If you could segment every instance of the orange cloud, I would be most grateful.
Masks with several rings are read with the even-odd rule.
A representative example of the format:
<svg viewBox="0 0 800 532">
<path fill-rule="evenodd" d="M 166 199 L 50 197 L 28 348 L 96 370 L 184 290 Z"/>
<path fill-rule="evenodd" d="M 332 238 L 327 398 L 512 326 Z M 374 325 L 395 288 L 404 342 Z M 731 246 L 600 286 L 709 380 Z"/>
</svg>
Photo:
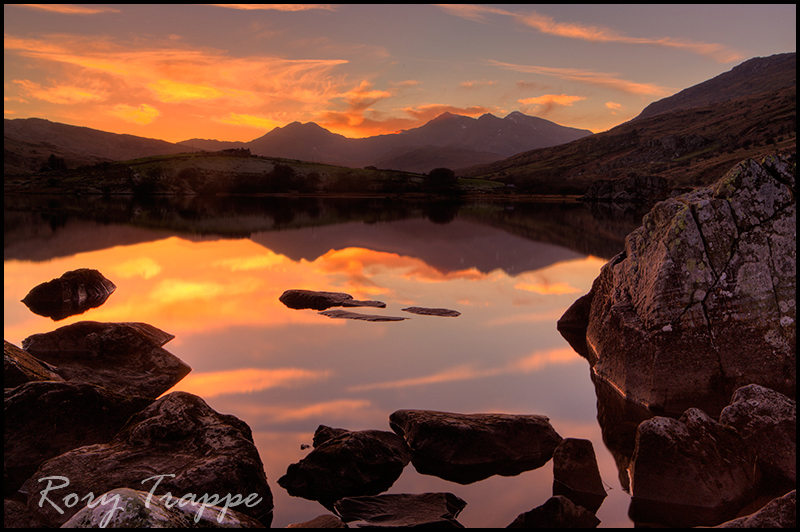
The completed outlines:
<svg viewBox="0 0 800 532">
<path fill-rule="evenodd" d="M 117 9 L 102 7 L 90 7 L 78 6 L 67 4 L 9 4 L 20 7 L 64 14 L 96 14 L 109 12 L 114 13 L 121 12 Z"/>
<path fill-rule="evenodd" d="M 473 5 L 439 5 L 443 10 L 454 15 L 471 20 L 482 22 L 486 22 L 484 15 L 489 14 L 506 16 L 510 17 L 519 23 L 545 34 L 593 42 L 610 42 L 630 44 L 640 44 L 674 48 L 684 50 L 701 55 L 709 56 L 721 63 L 726 63 L 743 59 L 743 55 L 721 44 L 697 42 L 666 37 L 662 38 L 647 38 L 631 37 L 605 27 L 566 22 L 557 22 L 551 17 L 534 12 L 524 13 L 517 13 L 498 8 Z"/>
<path fill-rule="evenodd" d="M 613 89 L 632 94 L 650 96 L 665 96 L 675 91 L 652 84 L 634 82 L 618 78 L 615 74 L 603 73 L 580 69 L 536 66 L 532 65 L 520 65 L 491 60 L 488 63 L 499 67 L 524 73 L 548 75 L 571 81 Z"/>
<path fill-rule="evenodd" d="M 534 110 L 540 115 L 545 115 L 547 114 L 558 106 L 566 107 L 567 106 L 572 106 L 573 103 L 579 101 L 586 100 L 586 97 L 572 96 L 564 94 L 559 95 L 547 94 L 542 96 L 517 100 L 522 106 L 535 105 Z"/>
<path fill-rule="evenodd" d="M 108 97 L 108 92 L 104 90 L 91 89 L 70 85 L 59 85 L 48 88 L 42 88 L 41 84 L 26 80 L 14 80 L 13 82 L 21 87 L 27 95 L 34 98 L 52 103 L 61 104 L 72 104 L 89 102 L 94 101 L 105 101 Z"/>
<path fill-rule="evenodd" d="M 335 7 L 325 4 L 209 4 L 217 7 L 221 7 L 230 9 L 245 10 L 266 10 L 285 11 L 289 12 L 294 11 L 319 10 L 326 10 L 333 11 Z"/>
<path fill-rule="evenodd" d="M 191 373 L 181 381 L 175 389 L 195 394 L 204 397 L 212 397 L 231 394 L 249 393 L 277 387 L 291 387 L 325 379 L 329 377 L 331 372 L 327 370 L 310 370 L 299 368 L 281 368 L 275 369 L 244 368 L 224 371 L 199 373 Z"/>
<path fill-rule="evenodd" d="M 154 121 L 161 113 L 156 108 L 148 104 L 141 104 L 137 107 L 132 106 L 125 104 L 119 104 L 106 111 L 107 114 L 117 117 L 127 122 L 138 124 L 148 124 Z"/>
</svg>

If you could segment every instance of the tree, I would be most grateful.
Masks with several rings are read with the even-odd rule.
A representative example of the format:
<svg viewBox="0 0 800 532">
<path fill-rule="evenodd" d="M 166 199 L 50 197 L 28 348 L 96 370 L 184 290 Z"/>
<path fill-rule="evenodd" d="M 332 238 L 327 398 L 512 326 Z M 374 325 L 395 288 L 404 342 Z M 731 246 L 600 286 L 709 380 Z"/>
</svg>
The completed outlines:
<svg viewBox="0 0 800 532">
<path fill-rule="evenodd" d="M 458 180 L 454 171 L 448 168 L 435 168 L 429 172 L 425 177 L 424 182 L 425 187 L 430 191 L 438 193 L 450 194 L 455 193 L 458 189 Z"/>
</svg>

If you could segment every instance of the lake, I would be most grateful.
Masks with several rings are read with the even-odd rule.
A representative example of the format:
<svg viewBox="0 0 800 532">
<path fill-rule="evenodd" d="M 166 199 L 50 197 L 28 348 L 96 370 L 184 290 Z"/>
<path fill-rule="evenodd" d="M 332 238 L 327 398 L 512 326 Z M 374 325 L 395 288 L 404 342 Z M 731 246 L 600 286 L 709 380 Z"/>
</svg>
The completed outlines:
<svg viewBox="0 0 800 532">
<path fill-rule="evenodd" d="M 627 512 L 630 498 L 621 485 L 615 458 L 605 445 L 597 417 L 597 400 L 588 362 L 576 354 L 556 330 L 556 321 L 577 298 L 588 292 L 603 263 L 622 249 L 623 236 L 637 225 L 637 215 L 590 212 L 583 204 L 495 202 L 442 204 L 365 199 L 309 199 L 267 198 L 200 200 L 4 197 L 4 338 L 19 347 L 25 337 L 79 321 L 146 322 L 176 336 L 165 348 L 194 368 L 174 389 L 199 394 L 217 411 L 239 417 L 251 426 L 275 500 L 273 528 L 308 520 L 329 512 L 316 502 L 290 497 L 277 483 L 289 464 L 304 458 L 315 430 L 320 424 L 354 430 L 389 430 L 388 416 L 400 409 L 547 415 L 560 436 L 592 440 L 608 495 L 598 513 L 602 527 L 631 527 Z M 465 486 L 417 473 L 410 463 L 389 493 L 451 492 L 468 502 L 457 520 L 468 527 L 506 527 L 520 514 L 543 504 L 552 495 L 552 463 L 514 477 L 494 477 Z M 20 301 L 32 287 L 78 268 L 97 268 L 118 287 L 104 305 L 58 322 L 32 314 Z M 277 300 L 284 291 L 292 288 L 350 293 L 354 298 L 384 301 L 387 308 L 351 310 L 409 318 L 395 323 L 331 319 L 312 310 L 291 310 Z M 459 317 L 421 316 L 401 311 L 411 305 L 459 310 Z"/>
</svg>

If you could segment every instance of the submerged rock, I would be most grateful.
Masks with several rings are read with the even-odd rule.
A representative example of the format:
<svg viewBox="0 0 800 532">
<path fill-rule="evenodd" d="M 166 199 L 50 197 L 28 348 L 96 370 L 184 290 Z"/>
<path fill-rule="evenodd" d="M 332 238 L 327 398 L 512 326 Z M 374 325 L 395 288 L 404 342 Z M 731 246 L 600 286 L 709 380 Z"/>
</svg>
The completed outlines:
<svg viewBox="0 0 800 532">
<path fill-rule="evenodd" d="M 71 382 L 81 382 L 99 385 L 119 393 L 154 398 L 167 391 L 192 370 L 188 365 L 161 347 L 175 336 L 144 323 L 104 323 L 89 321 L 84 321 L 59 328 L 52 332 L 33 335 L 22 341 L 23 348 L 31 355 L 54 366 L 53 370 L 64 379 Z"/>
<path fill-rule="evenodd" d="M 200 398 L 186 392 L 174 392 L 161 398 L 131 418 L 110 442 L 77 448 L 46 461 L 20 491 L 29 495 L 28 508 L 36 518 L 53 526 L 60 526 L 85 506 L 87 493 L 98 495 L 120 487 L 146 490 L 160 497 L 168 492 L 178 499 L 190 493 L 200 496 L 204 494 L 248 498 L 248 503 L 235 508 L 268 526 L 271 522 L 272 496 L 262 464 L 248 425 L 234 416 L 218 414 Z M 48 500 L 63 504 L 39 504 L 38 492 L 48 486 L 38 480 L 48 477 L 68 478 L 68 486 L 50 490 Z M 62 498 L 74 492 L 82 503 L 67 507 Z"/>
<path fill-rule="evenodd" d="M 554 477 L 553 490 L 554 496 L 563 495 L 576 504 L 595 514 L 607 495 L 600 475 L 595 453 L 591 441 L 585 439 L 565 438 L 554 451 L 553 460 L 553 473 Z"/>
<path fill-rule="evenodd" d="M 39 315 L 47 317 L 57 321 L 73 315 L 80 314 L 90 309 L 102 305 L 117 287 L 97 270 L 84 268 L 66 272 L 61 277 L 41 284 L 33 288 L 22 301 L 31 311 Z"/>
<path fill-rule="evenodd" d="M 385 303 L 378 301 L 364 301 L 354 300 L 350 294 L 335 292 L 314 291 L 295 289 L 291 289 L 284 292 L 279 298 L 282 303 L 288 307 L 294 309 L 304 309 L 325 310 L 332 307 L 370 307 L 385 308 Z"/>
<path fill-rule="evenodd" d="M 796 217 L 795 182 L 796 164 L 792 158 L 774 156 L 740 163 L 713 186 L 658 203 L 643 220 L 644 225 L 627 236 L 625 250 L 603 267 L 588 296 L 579 299 L 559 322 L 559 330 L 592 364 L 594 373 L 631 399 L 657 411 L 678 415 L 688 407 L 698 407 L 716 416 L 724 408 L 735 389 L 753 382 L 794 397 L 796 388 Z"/>
<path fill-rule="evenodd" d="M 629 515 L 636 523 L 659 523 L 675 527 L 688 527 L 719 524 L 733 517 L 753 497 L 756 479 L 755 468 L 755 455 L 735 429 L 718 423 L 699 409 L 689 409 L 677 420 L 665 417 L 655 417 L 640 424 L 636 435 L 636 445 L 630 467 L 632 497 Z"/>
<path fill-rule="evenodd" d="M 400 317 L 377 315 L 370 315 L 341 310 L 329 310 L 318 313 L 331 318 L 342 319 L 349 319 L 374 322 L 397 321 L 403 321 L 409 318 Z"/>
<path fill-rule="evenodd" d="M 557 495 L 547 500 L 543 505 L 519 515 L 507 528 L 595 528 L 600 524 L 600 520 L 590 511 L 574 503 L 564 496 Z"/>
<path fill-rule="evenodd" d="M 183 501 L 164 500 L 147 492 L 128 488 L 117 488 L 97 497 L 101 502 L 93 508 L 85 507 L 69 519 L 61 528 L 265 528 L 262 523 L 234 509 L 200 503 L 187 498 Z"/>
<path fill-rule="evenodd" d="M 406 308 L 400 310 L 420 315 L 440 316 L 445 317 L 458 317 L 461 313 L 457 311 L 448 309 L 440 308 L 411 307 L 410 307 Z"/>
<path fill-rule="evenodd" d="M 388 494 L 366 497 L 350 497 L 339 500 L 335 505 L 336 511 L 346 523 L 352 523 L 359 527 L 430 527 L 465 528 L 455 519 L 467 503 L 451 493 L 424 493 L 422 494 Z"/>
<path fill-rule="evenodd" d="M 468 484 L 494 475 L 511 476 L 540 467 L 550 460 L 555 449 L 562 439 L 550 424 L 548 417 L 537 415 L 480 414 L 462 414 L 417 410 L 399 410 L 390 415 L 390 426 L 399 435 L 405 438 L 412 452 L 412 463 L 419 473 L 431 475 L 463 484 Z"/>
<path fill-rule="evenodd" d="M 289 466 L 285 475 L 277 481 L 290 495 L 318 501 L 331 510 L 334 502 L 344 497 L 379 494 L 392 486 L 410 460 L 410 452 L 404 440 L 391 432 L 373 430 L 337 432 L 343 429 L 331 429 L 322 425 L 316 430 L 325 434 L 319 438 L 315 435 L 315 449 L 299 462 Z"/>
</svg>

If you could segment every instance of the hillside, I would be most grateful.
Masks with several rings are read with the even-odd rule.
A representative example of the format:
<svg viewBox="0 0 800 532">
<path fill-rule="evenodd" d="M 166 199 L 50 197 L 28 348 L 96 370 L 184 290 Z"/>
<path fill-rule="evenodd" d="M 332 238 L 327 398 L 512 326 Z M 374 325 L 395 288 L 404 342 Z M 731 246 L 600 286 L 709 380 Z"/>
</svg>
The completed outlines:
<svg viewBox="0 0 800 532">
<path fill-rule="evenodd" d="M 642 116 L 605 132 L 559 146 L 525 152 L 495 163 L 459 169 L 456 173 L 462 177 L 479 177 L 513 184 L 521 191 L 537 193 L 562 193 L 583 194 L 595 180 L 636 176 L 663 176 L 671 187 L 706 185 L 741 159 L 769 153 L 796 153 L 796 75 L 791 76 L 792 61 L 781 61 L 782 68 L 759 68 L 760 60 L 751 60 L 744 64 L 747 68 L 737 70 L 735 95 L 751 90 L 755 93 L 699 106 L 691 102 L 705 102 L 718 92 L 718 82 L 701 84 L 681 92 L 681 96 L 654 109 L 678 108 Z M 764 66 L 774 63 L 774 57 L 760 59 Z M 760 78 L 747 81 L 746 72 Z M 764 86 L 772 88 L 763 93 Z"/>
</svg>

